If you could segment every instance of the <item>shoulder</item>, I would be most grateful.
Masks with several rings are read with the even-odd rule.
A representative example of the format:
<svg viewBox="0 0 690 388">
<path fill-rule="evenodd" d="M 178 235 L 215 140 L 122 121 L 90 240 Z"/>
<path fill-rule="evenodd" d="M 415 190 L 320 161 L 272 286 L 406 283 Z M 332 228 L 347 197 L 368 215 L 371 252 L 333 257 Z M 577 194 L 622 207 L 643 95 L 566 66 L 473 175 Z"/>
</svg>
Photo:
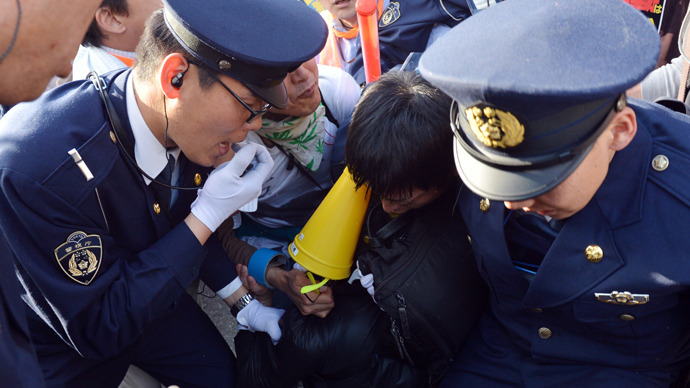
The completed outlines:
<svg viewBox="0 0 690 388">
<path fill-rule="evenodd" d="M 73 149 L 77 150 L 92 170 L 99 165 L 111 163 L 105 155 L 118 153 L 109 134 L 109 127 L 97 91 L 89 81 L 74 81 L 54 89 L 34 101 L 17 105 L 0 121 L 0 169 L 24 175 L 38 182 L 56 178 L 60 169 L 76 165 L 68 152 Z M 112 149 L 114 152 L 96 151 L 95 147 Z"/>
<path fill-rule="evenodd" d="M 361 89 L 353 77 L 348 73 L 339 68 L 323 65 L 318 65 L 319 75 L 319 89 L 326 104 L 338 122 L 342 123 L 347 121 L 352 114 L 355 106 L 360 97 Z"/>
<path fill-rule="evenodd" d="M 647 172 L 647 179 L 663 188 L 665 192 L 682 201 L 686 207 L 690 205 L 690 116 L 670 110 L 658 104 L 635 100 L 631 100 L 630 104 L 636 114 L 638 127 L 636 138 L 630 146 L 635 146 L 635 142 L 643 144 L 644 148 L 639 146 L 640 152 L 636 152 L 634 158 L 644 157 L 644 167 Z"/>
</svg>

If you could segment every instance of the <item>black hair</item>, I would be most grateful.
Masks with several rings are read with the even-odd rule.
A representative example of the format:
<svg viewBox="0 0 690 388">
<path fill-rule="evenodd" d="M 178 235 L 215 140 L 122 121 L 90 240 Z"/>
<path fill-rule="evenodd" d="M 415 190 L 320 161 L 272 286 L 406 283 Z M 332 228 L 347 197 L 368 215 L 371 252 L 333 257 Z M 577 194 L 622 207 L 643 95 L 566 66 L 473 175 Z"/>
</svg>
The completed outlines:
<svg viewBox="0 0 690 388">
<path fill-rule="evenodd" d="M 90 25 L 82 42 L 82 45 L 99 47 L 103 45 L 103 39 L 105 38 L 105 34 L 101 30 L 95 18 L 95 16 Z M 98 8 L 108 7 L 113 14 L 125 16 L 129 15 L 127 0 L 104 0 Z"/>
<path fill-rule="evenodd" d="M 449 118 L 451 99 L 416 73 L 395 71 L 382 75 L 379 80 L 368 85 L 356 106 L 348 132 L 345 150 L 346 163 L 358 189 L 365 184 L 374 194 L 387 198 L 399 195 L 409 195 L 415 187 L 424 190 L 435 187 L 444 188 L 457 176 L 452 153 L 452 135 Z"/>
<path fill-rule="evenodd" d="M 166 25 L 163 14 L 163 8 L 153 12 L 147 21 L 145 30 L 136 48 L 136 60 L 132 68 L 137 69 L 138 75 L 144 79 L 149 80 L 153 79 L 162 60 L 168 55 L 172 53 L 179 53 L 185 56 L 186 60 L 196 63 L 200 62 L 192 58 L 188 52 L 178 41 Z M 198 67 L 206 71 L 199 71 L 199 83 L 202 89 L 207 89 L 216 82 L 215 80 L 208 72 L 214 71 L 205 66 Z"/>
</svg>

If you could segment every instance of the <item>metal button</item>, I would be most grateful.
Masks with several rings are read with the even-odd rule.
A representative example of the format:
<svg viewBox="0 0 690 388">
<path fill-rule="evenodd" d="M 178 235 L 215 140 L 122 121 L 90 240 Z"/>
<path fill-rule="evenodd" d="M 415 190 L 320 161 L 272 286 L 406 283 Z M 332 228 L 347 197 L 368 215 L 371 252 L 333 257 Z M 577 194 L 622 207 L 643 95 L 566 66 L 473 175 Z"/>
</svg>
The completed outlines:
<svg viewBox="0 0 690 388">
<path fill-rule="evenodd" d="M 652 162 L 652 166 L 654 170 L 659 171 L 663 171 L 668 168 L 669 164 L 669 159 L 664 155 L 658 155 L 653 158 Z"/>
<path fill-rule="evenodd" d="M 196 173 L 194 177 L 194 182 L 197 187 L 201 185 L 202 181 L 201 175 L 198 173 Z"/>
<path fill-rule="evenodd" d="M 628 314 L 623 314 L 619 316 L 620 319 L 626 321 L 631 321 L 635 319 L 636 318 L 632 315 Z"/>
<path fill-rule="evenodd" d="M 586 247 L 585 252 L 585 256 L 588 261 L 592 263 L 597 263 L 601 261 L 603 257 L 603 252 L 602 248 L 597 245 L 590 245 Z"/>
<path fill-rule="evenodd" d="M 538 329 L 538 334 L 541 339 L 548 339 L 552 336 L 552 332 L 549 328 L 543 327 Z"/>
<path fill-rule="evenodd" d="M 113 143 L 117 143 L 117 140 L 114 132 L 112 131 L 110 131 L 110 138 Z"/>
<path fill-rule="evenodd" d="M 371 239 L 368 235 L 364 235 L 363 238 L 363 242 L 367 244 L 370 244 L 371 240 Z"/>
<path fill-rule="evenodd" d="M 154 211 L 157 215 L 160 214 L 161 210 L 160 205 L 158 203 L 154 203 L 153 205 L 153 209 Z"/>
<path fill-rule="evenodd" d="M 543 311 L 543 309 L 541 308 L 532 308 L 529 310 L 535 313 L 542 313 Z"/>
<path fill-rule="evenodd" d="M 481 211 L 485 213 L 489 211 L 491 205 L 490 204 L 490 200 L 487 198 L 481 199 L 479 207 Z"/>
</svg>

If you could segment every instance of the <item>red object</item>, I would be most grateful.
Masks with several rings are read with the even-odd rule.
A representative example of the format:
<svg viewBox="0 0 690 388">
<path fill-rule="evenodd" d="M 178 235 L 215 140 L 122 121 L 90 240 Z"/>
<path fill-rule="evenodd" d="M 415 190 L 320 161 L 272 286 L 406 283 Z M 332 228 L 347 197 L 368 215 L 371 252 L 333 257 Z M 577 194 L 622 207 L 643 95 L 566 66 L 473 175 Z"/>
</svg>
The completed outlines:
<svg viewBox="0 0 690 388">
<path fill-rule="evenodd" d="M 356 7 L 359 29 L 359 37 L 361 43 L 366 82 L 369 83 L 377 80 L 381 76 L 380 56 L 378 34 L 378 15 L 376 15 L 377 8 L 377 4 L 376 0 L 356 0 Z"/>
</svg>

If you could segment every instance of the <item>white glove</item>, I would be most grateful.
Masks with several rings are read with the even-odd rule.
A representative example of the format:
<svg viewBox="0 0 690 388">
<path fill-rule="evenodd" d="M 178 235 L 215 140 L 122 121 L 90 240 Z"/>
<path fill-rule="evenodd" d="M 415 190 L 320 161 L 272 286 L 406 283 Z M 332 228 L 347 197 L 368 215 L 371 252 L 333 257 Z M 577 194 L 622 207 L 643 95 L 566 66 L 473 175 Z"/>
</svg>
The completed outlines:
<svg viewBox="0 0 690 388">
<path fill-rule="evenodd" d="M 231 160 L 220 165 L 212 171 L 203 187 L 198 190 L 197 199 L 191 204 L 191 212 L 205 225 L 213 232 L 217 229 L 219 225 L 246 203 L 259 196 L 263 183 L 273 166 L 273 160 L 265 147 L 254 143 L 247 143 L 238 150 Z M 255 165 L 244 173 L 254 158 Z"/>
<path fill-rule="evenodd" d="M 359 268 L 359 264 L 357 261 L 357 266 L 356 270 L 359 274 L 359 278 L 361 285 L 365 288 L 372 298 L 374 298 L 375 291 L 374 286 L 374 280 L 373 273 L 370 273 L 366 275 L 363 275 Z"/>
<path fill-rule="evenodd" d="M 275 346 L 280 340 L 282 333 L 278 323 L 285 310 L 281 309 L 264 306 L 257 300 L 253 300 L 237 314 L 238 329 L 243 330 L 249 330 L 253 332 L 260 331 L 266 332 L 271 338 Z"/>
</svg>

